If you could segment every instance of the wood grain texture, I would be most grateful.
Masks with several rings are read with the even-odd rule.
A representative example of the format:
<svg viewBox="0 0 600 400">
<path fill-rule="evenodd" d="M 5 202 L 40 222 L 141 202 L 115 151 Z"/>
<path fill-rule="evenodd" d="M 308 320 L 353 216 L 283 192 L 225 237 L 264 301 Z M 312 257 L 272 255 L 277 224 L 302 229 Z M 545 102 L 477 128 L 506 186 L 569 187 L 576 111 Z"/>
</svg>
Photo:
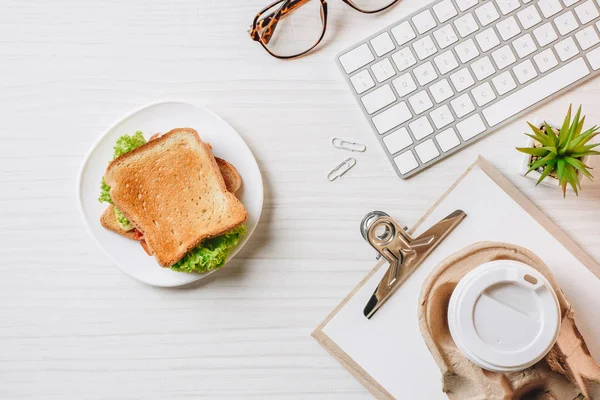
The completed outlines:
<svg viewBox="0 0 600 400">
<path fill-rule="evenodd" d="M 373 266 L 373 253 L 357 231 L 359 222 L 366 212 L 380 208 L 410 227 L 481 153 L 594 258 L 600 261 L 600 188 L 587 188 L 581 197 L 563 197 L 557 189 L 537 187 L 517 175 L 520 155 L 513 149 L 524 142 L 522 119 L 405 182 L 398 180 L 333 62 L 335 53 L 422 6 L 419 0 L 406 0 L 380 16 L 361 15 L 338 1 L 330 0 L 329 25 L 325 40 L 313 55 L 290 62 L 273 59 L 248 38 L 246 30 L 256 12 L 268 2 L 263 0 L 84 1 L 0 0 L 0 353 L 0 399 L 268 398 L 353 399 L 370 398 L 368 392 L 309 336 L 311 332 Z M 86 232 L 75 202 L 75 181 L 83 157 L 102 132 L 118 118 L 140 105 L 167 98 L 190 100 L 208 106 L 238 130 L 255 153 L 262 170 L 266 189 L 264 215 L 251 241 L 228 266 L 193 288 L 175 290 L 157 289 L 135 282 L 115 268 Z M 570 103 L 582 103 L 590 124 L 600 121 L 600 81 L 596 79 L 531 113 L 543 116 L 562 114 Z M 330 140 L 334 135 L 367 143 L 367 153 L 357 155 L 357 167 L 333 184 L 325 180 L 326 172 L 350 154 L 331 147 Z"/>
</svg>

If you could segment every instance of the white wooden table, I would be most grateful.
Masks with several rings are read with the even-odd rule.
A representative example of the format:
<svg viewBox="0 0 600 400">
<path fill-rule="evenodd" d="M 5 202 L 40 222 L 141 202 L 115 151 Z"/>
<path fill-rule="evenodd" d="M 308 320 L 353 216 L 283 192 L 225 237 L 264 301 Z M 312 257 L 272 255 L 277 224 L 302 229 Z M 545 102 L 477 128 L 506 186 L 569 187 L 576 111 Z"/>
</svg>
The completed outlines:
<svg viewBox="0 0 600 400">
<path fill-rule="evenodd" d="M 406 182 L 397 179 L 333 62 L 334 55 L 352 43 L 420 7 L 419 0 L 406 0 L 385 14 L 364 16 L 336 0 L 330 0 L 329 30 L 317 53 L 291 62 L 275 60 L 249 39 L 246 31 L 255 14 L 269 0 L 85 1 L 0 0 L 0 271 L 0 399 L 322 398 L 331 399 L 369 398 L 369 393 L 310 337 L 310 333 L 373 265 L 373 252 L 358 233 L 359 221 L 367 211 L 381 208 L 408 225 L 413 224 L 480 153 L 485 156 L 594 257 L 600 261 L 600 190 L 588 188 L 581 197 L 563 197 L 556 189 L 537 187 L 517 174 L 520 155 L 513 149 L 524 142 L 522 119 Z M 75 180 L 84 155 L 106 127 L 130 110 L 164 98 L 190 100 L 210 107 L 239 131 L 257 155 L 266 185 L 264 213 L 258 229 L 244 250 L 222 270 L 191 289 L 169 290 L 145 286 L 118 271 L 86 232 L 75 202 Z M 595 80 L 534 111 L 543 116 L 563 114 L 570 102 L 583 104 L 590 123 L 600 123 L 600 80 Z M 329 145 L 333 136 L 355 139 L 368 145 L 367 153 L 357 155 L 358 165 L 342 179 L 330 184 L 325 173 L 350 154 Z"/>
</svg>

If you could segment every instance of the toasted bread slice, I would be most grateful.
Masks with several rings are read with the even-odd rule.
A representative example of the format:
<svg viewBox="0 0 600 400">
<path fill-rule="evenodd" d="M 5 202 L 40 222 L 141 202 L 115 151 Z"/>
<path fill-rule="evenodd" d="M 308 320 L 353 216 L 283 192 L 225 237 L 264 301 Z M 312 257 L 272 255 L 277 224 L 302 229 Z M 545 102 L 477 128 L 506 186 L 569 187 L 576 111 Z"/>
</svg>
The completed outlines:
<svg viewBox="0 0 600 400">
<path fill-rule="evenodd" d="M 241 178 L 237 170 L 234 166 L 226 161 L 219 158 L 215 158 L 225 182 L 228 191 L 234 193 L 241 187 Z M 123 229 L 116 219 L 113 205 L 109 205 L 103 214 L 102 214 L 100 219 L 102 226 L 111 231 L 129 239 L 138 240 L 137 234 L 134 234 L 133 230 L 127 231 Z"/>
<path fill-rule="evenodd" d="M 232 193 L 236 193 L 240 188 L 242 184 L 242 180 L 240 175 L 236 168 L 231 164 L 221 158 L 215 157 L 217 164 L 222 175 L 224 179 L 227 190 Z"/>
<path fill-rule="evenodd" d="M 171 266 L 206 238 L 220 235 L 242 224 L 247 218 L 247 213 L 241 202 L 231 193 L 227 191 L 224 179 L 209 146 L 201 141 L 196 131 L 189 128 L 179 128 L 172 131 L 114 160 L 107 169 L 104 179 L 111 188 L 111 197 L 115 205 L 144 235 L 145 241 L 161 266 L 166 267 Z"/>
<path fill-rule="evenodd" d="M 237 192 L 240 189 L 242 182 L 241 176 L 235 167 L 223 159 L 216 157 L 215 158 L 225 181 L 226 186 L 227 190 L 233 193 Z M 156 140 L 163 135 L 160 133 L 156 133 L 150 137 L 149 141 Z M 212 150 L 212 146 L 208 143 L 207 144 Z"/>
<path fill-rule="evenodd" d="M 113 232 L 132 240 L 137 240 L 134 230 L 126 231 L 121 226 L 117 221 L 114 211 L 114 206 L 110 204 L 101 216 L 100 221 L 103 227 Z"/>
</svg>

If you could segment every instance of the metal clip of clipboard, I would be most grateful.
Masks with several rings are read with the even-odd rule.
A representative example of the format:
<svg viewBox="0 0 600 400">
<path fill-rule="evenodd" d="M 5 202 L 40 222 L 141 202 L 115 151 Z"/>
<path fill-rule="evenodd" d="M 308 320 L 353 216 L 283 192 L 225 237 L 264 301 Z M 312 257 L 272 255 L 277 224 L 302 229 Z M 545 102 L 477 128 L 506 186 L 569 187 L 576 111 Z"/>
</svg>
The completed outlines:
<svg viewBox="0 0 600 400">
<path fill-rule="evenodd" d="M 382 256 L 389 262 L 390 266 L 363 310 L 364 316 L 370 319 L 375 313 L 408 278 L 439 243 L 467 216 L 463 210 L 457 210 L 452 213 L 431 227 L 418 237 L 414 238 L 385 213 L 380 211 L 374 211 L 367 214 L 363 219 L 360 227 L 362 236 L 379 253 L 378 258 Z"/>
</svg>

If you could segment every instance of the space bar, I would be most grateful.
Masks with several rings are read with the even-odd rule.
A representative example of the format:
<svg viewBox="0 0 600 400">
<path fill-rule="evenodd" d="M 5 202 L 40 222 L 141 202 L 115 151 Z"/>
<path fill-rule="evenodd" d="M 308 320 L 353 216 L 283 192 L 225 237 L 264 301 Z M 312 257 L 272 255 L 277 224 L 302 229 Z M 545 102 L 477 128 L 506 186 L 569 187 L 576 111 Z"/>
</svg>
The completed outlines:
<svg viewBox="0 0 600 400">
<path fill-rule="evenodd" d="M 547 97 L 576 82 L 590 73 L 583 58 L 579 58 L 544 76 L 540 79 L 525 87 L 505 97 L 482 111 L 483 114 L 490 127 L 496 125 L 546 98 Z"/>
</svg>

